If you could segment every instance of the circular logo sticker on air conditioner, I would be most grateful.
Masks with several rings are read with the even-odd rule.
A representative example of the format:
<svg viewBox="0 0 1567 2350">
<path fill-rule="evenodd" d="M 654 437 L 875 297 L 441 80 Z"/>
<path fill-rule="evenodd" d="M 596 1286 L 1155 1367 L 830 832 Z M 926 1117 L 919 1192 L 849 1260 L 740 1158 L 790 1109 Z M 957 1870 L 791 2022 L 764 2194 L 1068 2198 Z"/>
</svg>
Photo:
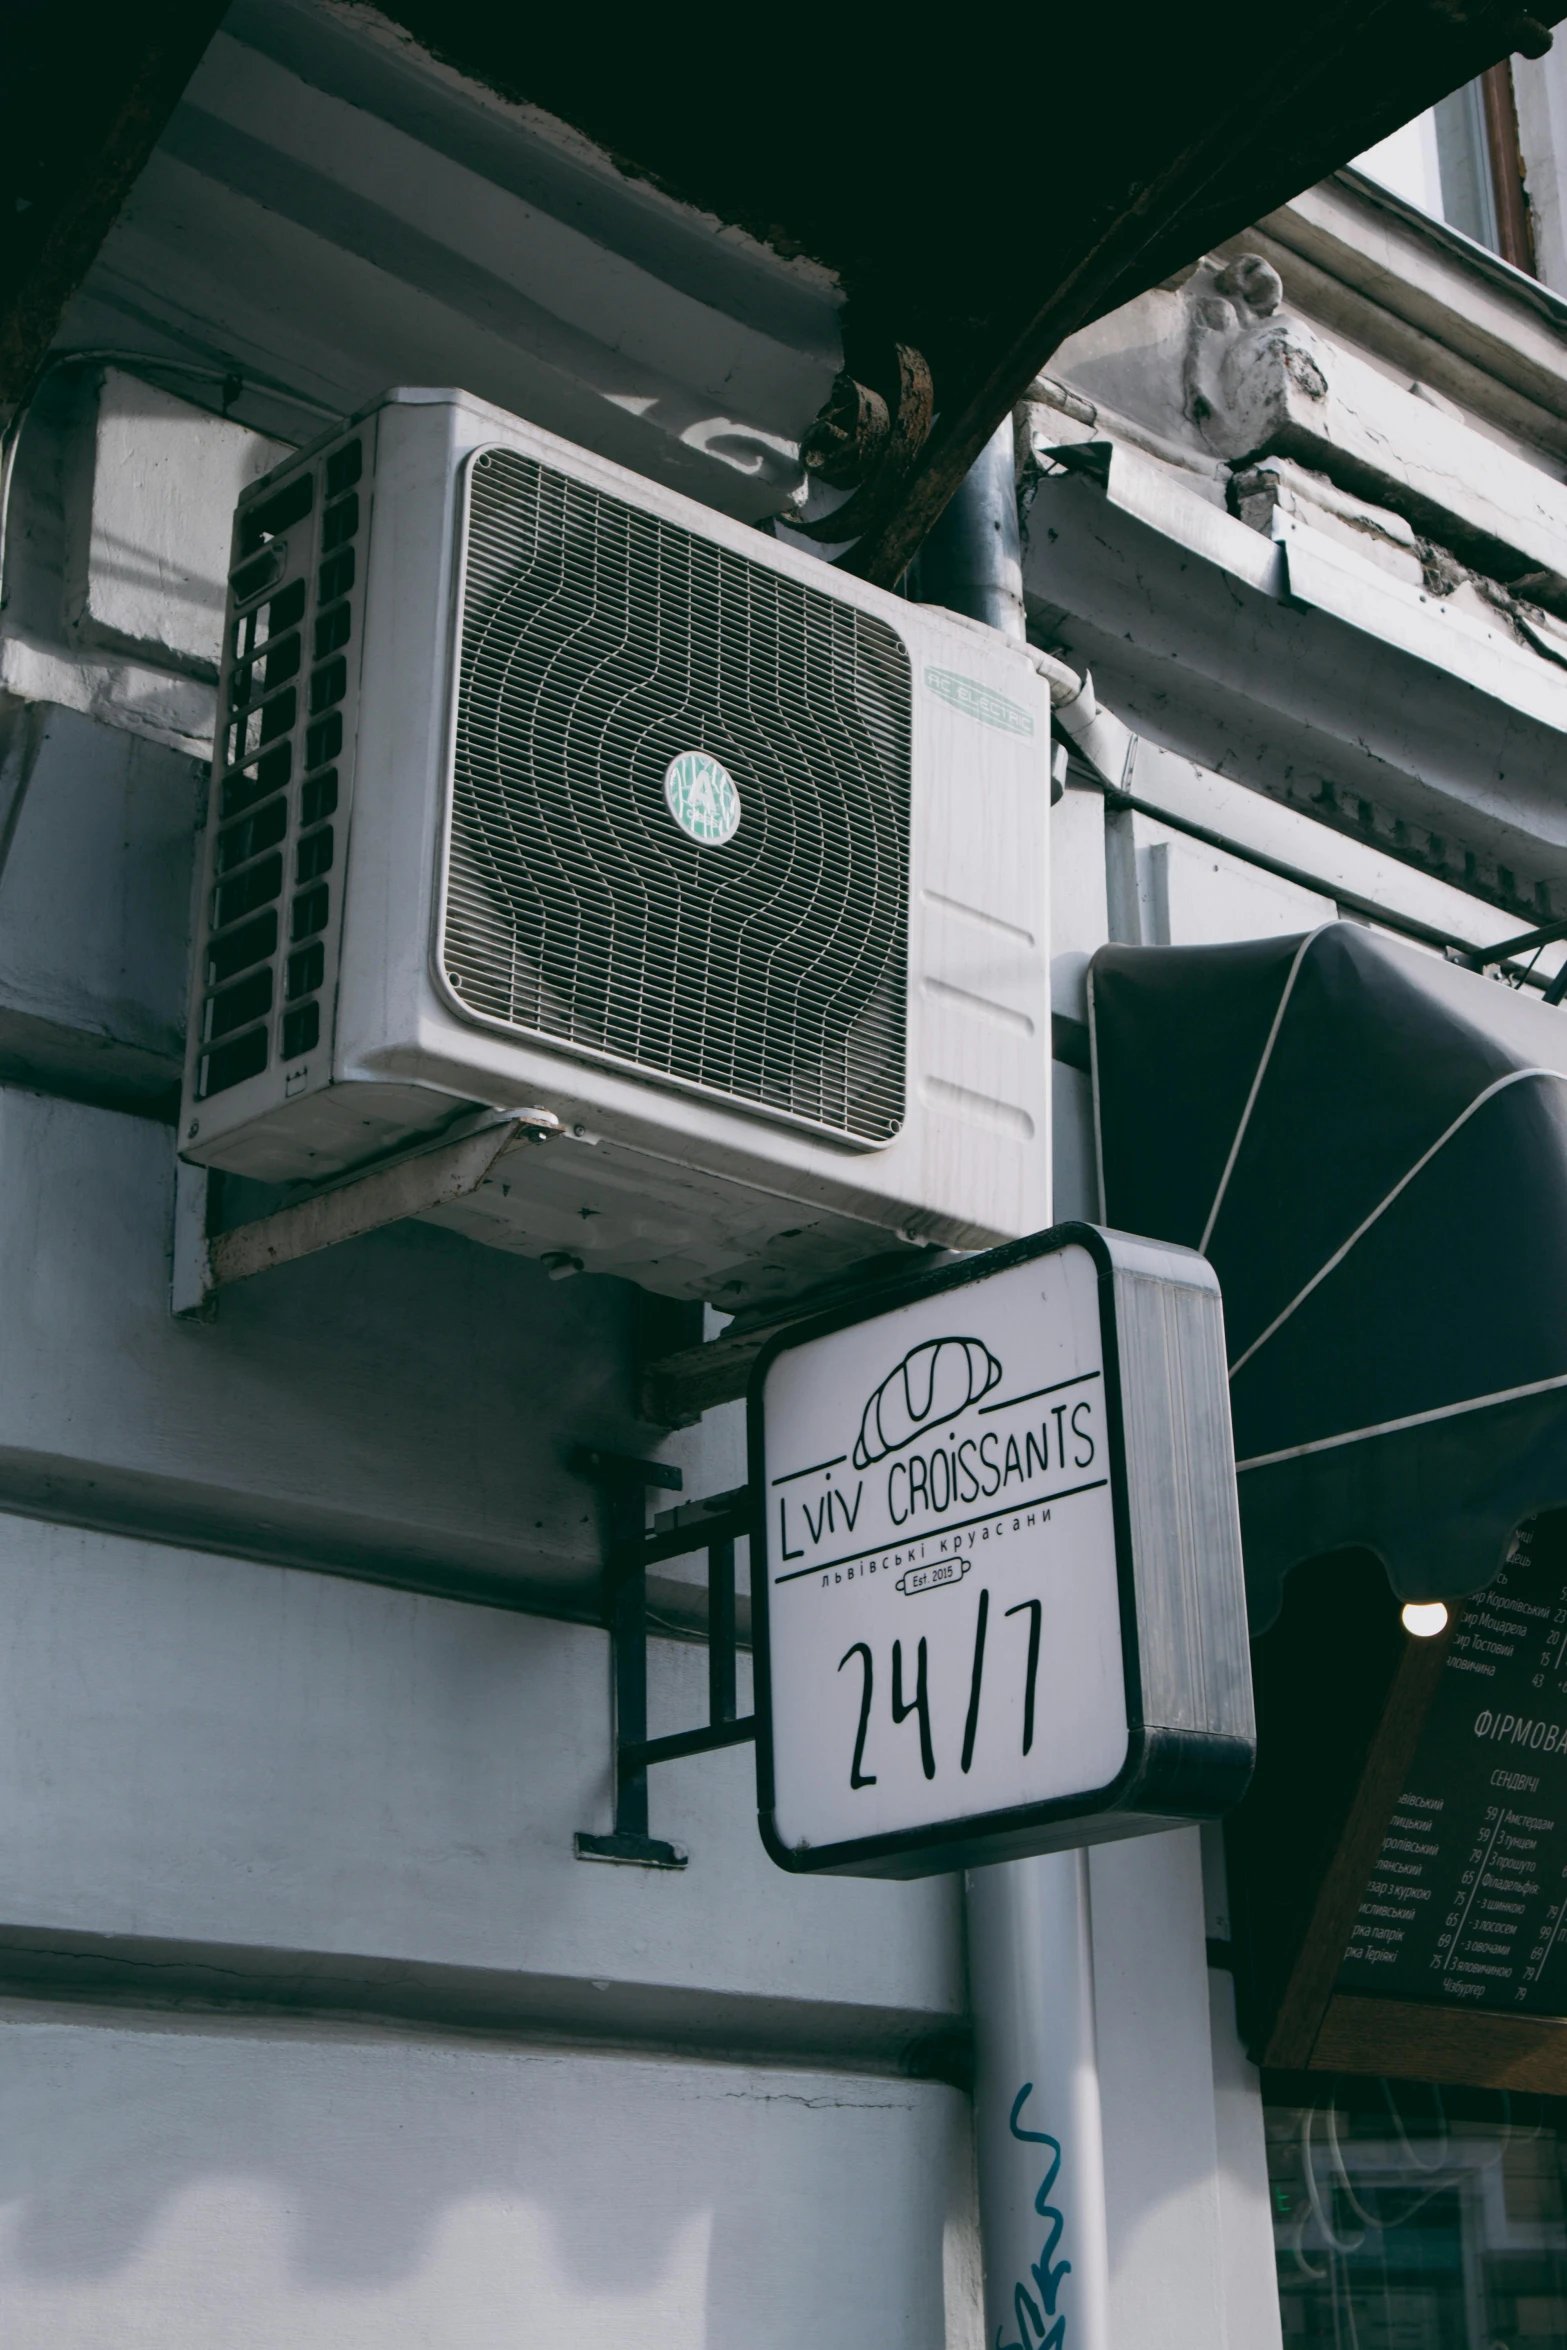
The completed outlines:
<svg viewBox="0 0 1567 2350">
<path fill-rule="evenodd" d="M 724 845 L 738 831 L 741 815 L 740 795 L 733 780 L 722 764 L 705 754 L 689 750 L 677 756 L 665 770 L 664 797 L 675 822 L 688 837 L 702 845 Z"/>
</svg>

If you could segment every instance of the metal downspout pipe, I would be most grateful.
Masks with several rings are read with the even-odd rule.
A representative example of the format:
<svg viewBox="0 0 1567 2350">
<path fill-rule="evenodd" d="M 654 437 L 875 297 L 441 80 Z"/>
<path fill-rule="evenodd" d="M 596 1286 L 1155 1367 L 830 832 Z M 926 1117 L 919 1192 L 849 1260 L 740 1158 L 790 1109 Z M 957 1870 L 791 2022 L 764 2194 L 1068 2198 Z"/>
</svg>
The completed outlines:
<svg viewBox="0 0 1567 2350">
<path fill-rule="evenodd" d="M 1103 2146 L 1097 2062 L 1087 1853 L 1076 1851 L 969 1871 L 966 1883 L 969 1976 L 976 2040 L 975 2107 L 988 2350 L 1108 2350 L 1108 2263 Z M 917 598 L 962 612 L 1021 642 L 1026 638 L 1011 418 L 996 432 L 925 543 L 912 586 Z M 1048 792 L 1049 745 L 1040 745 L 1040 789 Z M 1058 700 L 1079 682 L 1063 671 Z"/>
</svg>

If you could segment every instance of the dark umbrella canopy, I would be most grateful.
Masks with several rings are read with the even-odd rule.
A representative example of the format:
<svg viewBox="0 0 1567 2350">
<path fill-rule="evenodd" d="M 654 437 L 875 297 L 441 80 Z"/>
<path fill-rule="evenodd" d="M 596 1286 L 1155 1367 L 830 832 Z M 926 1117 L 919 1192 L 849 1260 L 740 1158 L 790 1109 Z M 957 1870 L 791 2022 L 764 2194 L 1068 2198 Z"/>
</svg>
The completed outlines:
<svg viewBox="0 0 1567 2350">
<path fill-rule="evenodd" d="M 1103 949 L 1093 963 L 1091 995 L 1106 1222 L 1204 1249 L 1223 1285 L 1249 1595 L 1255 1633 L 1277 1613 L 1282 1577 L 1297 1560 L 1353 1546 L 1378 1552 L 1402 1598 L 1457 1596 L 1488 1584 L 1519 1519 L 1567 1500 L 1567 1013 L 1358 926 L 1339 922 L 1305 937 L 1199 948 Z"/>
</svg>

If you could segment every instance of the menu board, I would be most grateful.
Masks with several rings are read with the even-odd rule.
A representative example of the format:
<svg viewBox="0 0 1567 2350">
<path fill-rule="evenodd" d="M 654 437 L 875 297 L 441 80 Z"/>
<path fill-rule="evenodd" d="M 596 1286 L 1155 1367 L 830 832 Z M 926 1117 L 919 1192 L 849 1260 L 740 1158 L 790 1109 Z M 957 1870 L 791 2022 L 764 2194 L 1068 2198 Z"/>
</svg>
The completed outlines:
<svg viewBox="0 0 1567 2350">
<path fill-rule="evenodd" d="M 1567 2015 L 1567 1531 L 1560 1513 L 1523 1528 L 1495 1582 L 1462 1608 L 1437 1685 L 1361 1897 L 1334 1987 L 1337 1993 L 1519 2015 Z"/>
</svg>

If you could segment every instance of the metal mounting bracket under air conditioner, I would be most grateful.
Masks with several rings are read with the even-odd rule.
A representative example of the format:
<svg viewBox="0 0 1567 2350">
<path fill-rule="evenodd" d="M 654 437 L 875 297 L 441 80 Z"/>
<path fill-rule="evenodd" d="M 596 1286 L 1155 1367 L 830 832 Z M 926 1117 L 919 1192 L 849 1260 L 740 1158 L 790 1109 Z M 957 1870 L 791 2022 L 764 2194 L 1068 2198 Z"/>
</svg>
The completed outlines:
<svg viewBox="0 0 1567 2350">
<path fill-rule="evenodd" d="M 750 1491 L 743 1487 L 694 1506 L 691 1521 L 649 1534 L 644 1526 L 644 1489 L 682 1490 L 682 1473 L 678 1467 L 585 1449 L 571 1463 L 601 1486 L 608 1504 L 607 1617 L 614 1663 L 614 1824 L 611 1834 L 576 1833 L 577 1858 L 677 1870 L 687 1865 L 685 1848 L 649 1835 L 648 1771 L 653 1765 L 754 1740 L 755 1716 L 737 1718 L 735 1542 L 750 1531 Z M 647 1734 L 647 1571 L 653 1564 L 706 1549 L 708 1560 L 709 1721 L 705 1727 L 650 1739 Z"/>
<path fill-rule="evenodd" d="M 557 1117 L 540 1107 L 508 1111 L 481 1110 L 454 1121 L 435 1136 L 300 1193 L 269 1214 L 224 1230 L 212 1231 L 210 1170 L 177 1160 L 170 1310 L 179 1319 L 199 1317 L 220 1288 L 462 1198 L 481 1187 L 508 1152 L 556 1139 L 564 1132 Z"/>
</svg>

